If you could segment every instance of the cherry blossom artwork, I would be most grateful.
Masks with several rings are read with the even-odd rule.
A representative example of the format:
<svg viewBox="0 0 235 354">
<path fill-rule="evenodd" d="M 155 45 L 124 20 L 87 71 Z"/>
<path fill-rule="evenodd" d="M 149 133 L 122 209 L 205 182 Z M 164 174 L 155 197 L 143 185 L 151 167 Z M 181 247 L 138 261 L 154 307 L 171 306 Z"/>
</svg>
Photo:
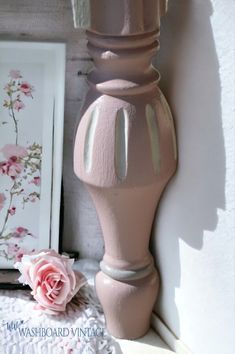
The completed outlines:
<svg viewBox="0 0 235 354">
<path fill-rule="evenodd" d="M 24 254 L 33 254 L 43 249 L 53 248 L 57 252 L 59 247 L 60 219 L 60 204 L 62 169 L 63 143 L 64 103 L 65 69 L 66 53 L 64 43 L 25 42 L 21 41 L 0 41 L 0 283 L 3 270 L 14 269 L 14 263 L 19 261 Z"/>
<path fill-rule="evenodd" d="M 30 142 L 26 145 L 21 143 L 19 137 L 19 133 L 24 115 L 19 113 L 27 110 L 27 101 L 33 100 L 33 96 L 36 91 L 33 85 L 24 79 L 23 74 L 20 70 L 12 69 L 9 73 L 8 80 L 3 88 L 5 94 L 5 98 L 2 104 L 7 112 L 7 120 L 6 119 L 0 121 L 2 132 L 4 128 L 4 134 L 8 134 L 8 130 L 14 130 L 13 140 L 6 144 L 0 147 L 0 208 L 0 256 L 10 261 L 15 261 L 20 260 L 23 254 L 35 252 L 33 248 L 27 248 L 24 241 L 28 238 L 36 238 L 39 236 L 35 234 L 22 223 L 15 224 L 13 222 L 20 210 L 26 209 L 27 204 L 32 203 L 38 203 L 40 199 L 41 166 L 42 148 L 41 144 L 36 141 Z"/>
</svg>

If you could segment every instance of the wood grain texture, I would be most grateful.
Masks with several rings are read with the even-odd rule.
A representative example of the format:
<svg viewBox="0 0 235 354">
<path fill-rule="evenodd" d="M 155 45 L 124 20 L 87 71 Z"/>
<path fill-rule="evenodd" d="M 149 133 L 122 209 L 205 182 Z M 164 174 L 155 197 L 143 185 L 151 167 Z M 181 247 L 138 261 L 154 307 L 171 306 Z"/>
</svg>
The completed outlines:
<svg viewBox="0 0 235 354">
<path fill-rule="evenodd" d="M 83 30 L 74 29 L 71 2 L 68 0 L 7 0 L 0 0 L 0 39 L 17 40 L 46 41 L 60 41 L 65 42 L 67 47 L 66 82 L 65 123 L 64 146 L 64 162 L 63 175 L 65 207 L 64 218 L 63 249 L 68 251 L 73 249 L 79 251 L 81 256 L 101 259 L 103 252 L 103 244 L 100 227 L 97 219 L 96 212 L 89 196 L 82 184 L 73 173 L 73 141 L 75 128 L 77 124 L 77 118 L 80 107 L 87 90 L 87 85 L 85 81 L 86 73 L 92 68 L 92 62 L 86 48 L 86 38 Z"/>
</svg>

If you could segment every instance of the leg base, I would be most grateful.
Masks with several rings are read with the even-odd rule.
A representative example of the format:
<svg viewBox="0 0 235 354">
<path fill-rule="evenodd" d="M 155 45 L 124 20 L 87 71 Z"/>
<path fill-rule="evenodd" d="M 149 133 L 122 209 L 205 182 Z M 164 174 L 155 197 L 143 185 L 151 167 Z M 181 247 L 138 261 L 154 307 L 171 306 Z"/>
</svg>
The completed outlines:
<svg viewBox="0 0 235 354">
<path fill-rule="evenodd" d="M 102 272 L 99 272 L 96 277 L 96 291 L 104 311 L 107 327 L 110 333 L 117 338 L 134 339 L 144 336 L 149 329 L 150 325 L 150 319 L 153 307 L 157 296 L 159 285 L 159 280 L 156 270 L 146 277 L 141 279 L 126 282 L 122 281 L 118 281 L 113 279 Z"/>
</svg>

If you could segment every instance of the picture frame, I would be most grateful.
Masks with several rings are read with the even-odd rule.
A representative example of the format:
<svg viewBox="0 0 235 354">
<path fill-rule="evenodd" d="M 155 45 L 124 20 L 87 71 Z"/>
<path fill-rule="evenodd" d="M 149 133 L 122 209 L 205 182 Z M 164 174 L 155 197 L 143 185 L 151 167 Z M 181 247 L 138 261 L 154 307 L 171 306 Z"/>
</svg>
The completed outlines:
<svg viewBox="0 0 235 354">
<path fill-rule="evenodd" d="M 66 48 L 64 43 L 5 41 L 0 41 L 0 269 L 13 269 L 14 263 L 20 260 L 22 255 L 44 249 L 50 248 L 59 251 L 60 210 L 61 192 L 63 143 L 64 107 Z"/>
</svg>

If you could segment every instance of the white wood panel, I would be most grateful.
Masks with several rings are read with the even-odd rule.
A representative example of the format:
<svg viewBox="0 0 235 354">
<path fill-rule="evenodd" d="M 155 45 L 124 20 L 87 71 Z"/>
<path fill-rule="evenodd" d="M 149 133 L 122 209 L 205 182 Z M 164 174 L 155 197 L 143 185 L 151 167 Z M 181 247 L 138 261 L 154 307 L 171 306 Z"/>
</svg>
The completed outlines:
<svg viewBox="0 0 235 354">
<path fill-rule="evenodd" d="M 154 331 L 150 329 L 148 333 L 143 337 L 137 340 L 131 340 L 115 339 L 119 345 L 120 347 L 121 348 L 116 347 L 117 354 L 171 354 L 175 353 L 171 350 L 169 348 Z"/>
<path fill-rule="evenodd" d="M 64 190 L 64 197 L 65 201 L 63 247 L 66 250 L 78 250 L 83 257 L 93 257 L 97 259 L 101 259 L 103 252 L 103 244 L 100 227 L 97 218 L 95 210 L 88 194 L 82 185 L 77 179 L 73 172 L 72 160 L 74 131 L 76 126 L 76 122 L 81 103 L 87 90 L 87 86 L 84 74 L 93 66 L 86 48 L 86 38 L 83 30 L 74 29 L 71 2 L 68 0 L 0 0 L 0 39 L 6 39 L 58 41 L 64 41 L 67 45 L 66 82 L 66 87 L 64 147 L 64 166 L 63 170 Z"/>
</svg>

